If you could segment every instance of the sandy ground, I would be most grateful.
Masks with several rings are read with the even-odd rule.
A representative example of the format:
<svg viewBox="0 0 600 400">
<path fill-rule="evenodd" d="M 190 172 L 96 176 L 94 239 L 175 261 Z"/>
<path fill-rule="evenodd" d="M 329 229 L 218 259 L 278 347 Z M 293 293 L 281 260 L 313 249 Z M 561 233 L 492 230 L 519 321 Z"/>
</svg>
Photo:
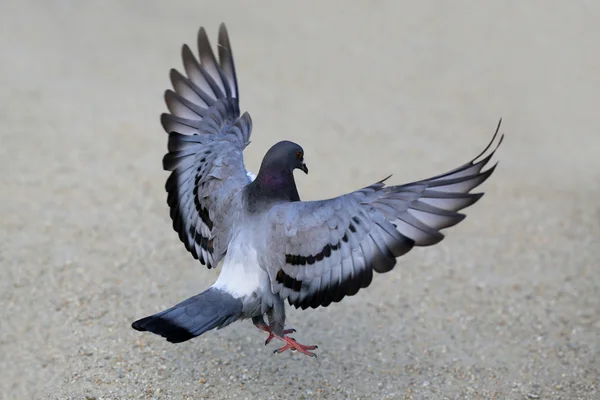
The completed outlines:
<svg viewBox="0 0 600 400">
<path fill-rule="evenodd" d="M 0 122 L 0 261 L 3 269 L 0 281 L 0 399 L 191 399 L 203 398 L 276 399 L 427 399 L 600 399 L 600 137 L 598 115 L 600 100 L 600 2 L 469 2 L 171 2 L 21 1 L 1 5 Z M 317 361 L 298 354 L 272 355 L 275 345 L 263 347 L 264 336 L 247 321 L 179 345 L 172 345 L 155 336 L 132 331 L 129 323 L 209 287 L 219 272 L 205 269 L 188 255 L 171 228 L 163 185 L 167 175 L 160 167 L 167 140 L 158 122 L 170 67 L 180 67 L 180 44 L 194 41 L 198 27 L 205 24 L 212 39 L 220 22 L 227 21 L 234 48 L 241 87 L 242 109 L 251 111 L 254 121 L 253 143 L 246 152 L 247 165 L 254 171 L 269 145 L 285 137 L 304 145 L 312 174 L 298 177 L 304 199 L 324 198 L 354 190 L 394 172 L 393 184 L 441 173 L 470 159 L 488 142 L 500 116 L 507 137 L 498 155 L 500 167 L 483 188 L 487 194 L 439 246 L 410 252 L 389 275 L 377 276 L 370 288 L 339 304 L 315 311 L 290 313 L 288 322 L 298 330 L 297 339 L 319 345 Z"/>
</svg>

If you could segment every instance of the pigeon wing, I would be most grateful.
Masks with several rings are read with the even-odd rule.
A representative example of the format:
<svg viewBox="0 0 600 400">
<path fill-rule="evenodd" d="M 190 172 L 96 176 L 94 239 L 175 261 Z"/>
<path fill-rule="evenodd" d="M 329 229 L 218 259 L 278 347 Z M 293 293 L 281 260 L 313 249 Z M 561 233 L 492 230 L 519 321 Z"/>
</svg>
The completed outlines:
<svg viewBox="0 0 600 400">
<path fill-rule="evenodd" d="M 219 60 L 215 58 L 205 31 L 202 27 L 198 34 L 198 44 L 199 60 L 195 58 L 187 44 L 182 47 L 182 56 L 186 76 L 173 69 L 170 74 L 173 90 L 166 90 L 165 101 L 170 112 L 161 115 L 161 122 L 165 130 L 169 134 L 168 151 L 163 160 L 164 170 L 172 171 L 166 183 L 167 198 L 174 229 L 178 232 L 181 240 L 194 257 L 209 268 L 216 266 L 226 251 L 233 219 L 239 206 L 239 192 L 251 179 L 244 165 L 242 152 L 249 142 L 252 124 L 249 114 L 245 113 L 240 116 L 238 87 L 230 44 L 225 26 L 220 25 L 218 47 Z"/>
<path fill-rule="evenodd" d="M 374 271 L 381 273 L 390 271 L 396 265 L 396 258 L 405 254 L 415 246 L 428 246 L 440 242 L 444 236 L 439 230 L 454 226 L 466 217 L 458 211 L 475 203 L 483 194 L 469 192 L 486 180 L 494 172 L 495 165 L 483 171 L 502 140 L 490 151 L 497 135 L 498 129 L 494 138 L 482 153 L 470 162 L 442 175 L 403 185 L 386 187 L 382 181 L 354 192 L 328 200 L 309 202 L 296 202 L 277 205 L 267 215 L 265 250 L 258 262 L 268 272 L 272 291 L 297 308 L 327 306 L 357 292 L 371 283 Z"/>
</svg>

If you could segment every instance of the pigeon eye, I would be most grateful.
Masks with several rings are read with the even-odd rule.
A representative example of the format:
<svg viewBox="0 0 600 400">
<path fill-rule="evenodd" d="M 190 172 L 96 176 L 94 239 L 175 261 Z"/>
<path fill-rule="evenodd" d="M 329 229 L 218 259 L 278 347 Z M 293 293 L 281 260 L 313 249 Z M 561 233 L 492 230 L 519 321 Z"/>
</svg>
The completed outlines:
<svg viewBox="0 0 600 400">
<path fill-rule="evenodd" d="M 301 151 L 297 151 L 295 156 L 296 156 L 297 159 L 300 160 L 303 158 L 303 152 Z"/>
</svg>

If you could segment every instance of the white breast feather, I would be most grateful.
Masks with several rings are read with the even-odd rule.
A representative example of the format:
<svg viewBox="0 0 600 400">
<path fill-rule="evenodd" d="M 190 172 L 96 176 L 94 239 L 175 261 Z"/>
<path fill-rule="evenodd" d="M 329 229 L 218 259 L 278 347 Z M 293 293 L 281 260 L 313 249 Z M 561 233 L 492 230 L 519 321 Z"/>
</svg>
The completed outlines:
<svg viewBox="0 0 600 400">
<path fill-rule="evenodd" d="M 221 272 L 213 287 L 223 290 L 238 298 L 249 296 L 253 293 L 257 292 L 261 292 L 263 287 L 268 287 L 268 274 L 258 264 L 257 253 L 249 240 L 245 240 L 244 235 L 240 234 L 230 244 L 222 266 Z"/>
</svg>

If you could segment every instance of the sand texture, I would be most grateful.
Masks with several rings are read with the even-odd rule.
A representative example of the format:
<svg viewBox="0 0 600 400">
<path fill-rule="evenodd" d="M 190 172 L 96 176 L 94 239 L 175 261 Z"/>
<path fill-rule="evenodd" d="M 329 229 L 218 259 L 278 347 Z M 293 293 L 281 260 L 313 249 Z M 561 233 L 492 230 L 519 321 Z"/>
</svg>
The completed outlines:
<svg viewBox="0 0 600 400">
<path fill-rule="evenodd" d="M 171 1 L 4 1 L 0 15 L 0 266 L 0 399 L 600 399 L 600 1 L 355 1 Z M 310 175 L 297 174 L 300 193 L 304 199 L 326 198 L 355 190 L 393 173 L 393 185 L 424 178 L 452 169 L 475 156 L 490 139 L 500 116 L 507 136 L 497 156 L 499 167 L 481 189 L 487 193 L 438 246 L 417 249 L 400 259 L 395 271 L 375 277 L 371 287 L 326 309 L 287 312 L 299 342 L 319 345 L 317 360 L 297 354 L 272 355 L 275 345 L 264 346 L 265 335 L 246 321 L 178 345 L 130 329 L 131 321 L 161 310 L 212 285 L 218 273 L 193 261 L 170 226 L 161 162 L 167 139 L 159 123 L 170 67 L 181 68 L 180 47 L 184 42 L 194 45 L 197 28 L 205 26 L 214 41 L 220 21 L 227 22 L 234 51 L 241 93 L 241 109 L 250 111 L 254 122 L 252 142 L 244 154 L 248 168 L 255 172 L 266 150 L 279 139 L 295 140 L 305 148 Z"/>
</svg>

